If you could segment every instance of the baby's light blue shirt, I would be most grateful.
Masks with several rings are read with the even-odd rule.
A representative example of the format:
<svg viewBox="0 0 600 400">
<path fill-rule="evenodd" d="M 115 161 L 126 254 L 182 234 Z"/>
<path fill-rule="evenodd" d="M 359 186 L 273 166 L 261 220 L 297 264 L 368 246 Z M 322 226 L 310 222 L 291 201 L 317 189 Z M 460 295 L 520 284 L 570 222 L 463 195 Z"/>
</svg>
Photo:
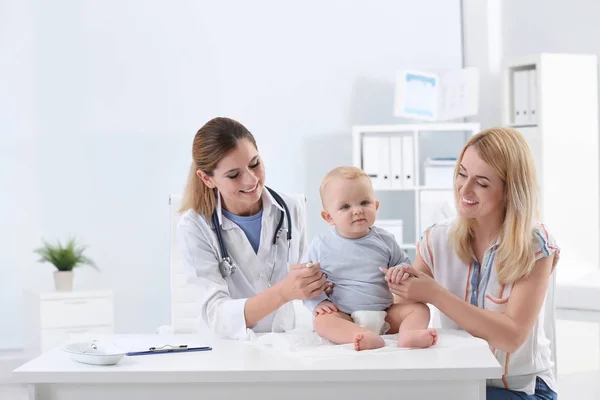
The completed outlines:
<svg viewBox="0 0 600 400">
<path fill-rule="evenodd" d="M 365 310 L 382 311 L 387 309 L 393 302 L 393 297 L 380 267 L 392 267 L 401 264 L 411 264 L 410 259 L 401 249 L 392 234 L 380 228 L 373 226 L 367 235 L 358 239 L 349 239 L 342 236 L 333 227 L 328 233 L 317 236 L 311 243 L 303 262 L 311 261 L 320 263 L 321 270 L 328 275 L 328 280 L 335 284 L 331 296 L 323 294 L 316 298 L 304 301 L 305 306 L 312 312 L 320 302 L 328 299 L 338 306 L 339 310 L 350 315 L 354 311 Z"/>
</svg>

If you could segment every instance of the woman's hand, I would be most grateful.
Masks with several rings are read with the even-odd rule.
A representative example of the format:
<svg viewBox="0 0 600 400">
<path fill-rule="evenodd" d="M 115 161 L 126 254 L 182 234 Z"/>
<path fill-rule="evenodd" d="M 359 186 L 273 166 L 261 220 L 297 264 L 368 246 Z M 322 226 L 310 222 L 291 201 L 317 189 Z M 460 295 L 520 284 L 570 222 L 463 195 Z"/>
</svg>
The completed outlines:
<svg viewBox="0 0 600 400">
<path fill-rule="evenodd" d="M 397 283 L 388 279 L 388 284 L 392 293 L 396 295 L 401 299 L 407 301 L 427 303 L 434 303 L 435 296 L 443 289 L 435 280 L 425 273 L 418 270 L 411 266 L 406 265 L 402 265 L 395 268 L 402 269 L 402 275 Z M 388 276 L 387 268 L 382 268 L 382 271 Z M 398 276 L 396 273 L 394 277 Z"/>
<path fill-rule="evenodd" d="M 321 272 L 319 263 L 312 263 L 312 266 L 306 267 L 308 263 L 291 265 L 288 275 L 278 284 L 282 295 L 286 302 L 293 300 L 304 300 L 313 298 L 321 294 L 330 284 L 326 281 L 327 276 Z"/>
</svg>

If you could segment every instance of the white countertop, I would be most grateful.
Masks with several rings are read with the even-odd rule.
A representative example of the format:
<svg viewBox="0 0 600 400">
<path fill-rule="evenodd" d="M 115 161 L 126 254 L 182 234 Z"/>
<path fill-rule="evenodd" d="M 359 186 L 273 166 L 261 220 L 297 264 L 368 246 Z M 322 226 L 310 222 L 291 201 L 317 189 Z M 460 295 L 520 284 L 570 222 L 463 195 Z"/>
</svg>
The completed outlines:
<svg viewBox="0 0 600 400">
<path fill-rule="evenodd" d="M 425 380 L 437 379 L 448 380 L 499 378 L 502 374 L 500 366 L 485 342 L 460 331 L 441 331 L 438 345 L 432 348 L 415 350 L 387 348 L 383 351 L 348 352 L 342 357 L 319 358 L 301 357 L 255 346 L 249 343 L 223 340 L 201 341 L 197 335 L 114 335 L 99 339 L 119 343 L 126 351 L 146 349 L 149 345 L 158 346 L 166 344 L 203 344 L 213 347 L 213 351 L 162 354 L 130 357 L 126 356 L 115 366 L 97 366 L 78 363 L 70 358 L 69 354 L 58 348 L 52 349 L 13 371 L 13 380 L 22 383 L 138 383 L 265 382 L 354 381 Z"/>
</svg>

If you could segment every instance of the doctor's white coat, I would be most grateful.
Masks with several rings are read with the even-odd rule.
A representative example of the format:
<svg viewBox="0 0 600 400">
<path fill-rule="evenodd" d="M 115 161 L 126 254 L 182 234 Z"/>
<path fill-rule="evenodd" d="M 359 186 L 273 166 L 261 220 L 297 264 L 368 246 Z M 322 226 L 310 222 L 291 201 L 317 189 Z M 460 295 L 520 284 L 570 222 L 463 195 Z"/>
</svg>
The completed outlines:
<svg viewBox="0 0 600 400">
<path fill-rule="evenodd" d="M 245 303 L 247 299 L 260 293 L 281 280 L 287 275 L 289 267 L 288 262 L 287 219 L 284 215 L 281 234 L 276 246 L 272 242 L 275 231 L 283 210 L 265 188 L 262 195 L 263 207 L 262 223 L 259 248 L 256 254 L 244 233 L 237 225 L 222 214 L 221 202 L 219 197 L 216 211 L 220 221 L 223 239 L 227 250 L 237 267 L 237 271 L 223 279 L 218 267 L 221 257 L 219 244 L 211 221 L 191 210 L 187 210 L 181 217 L 177 227 L 177 240 L 182 259 L 183 268 L 188 279 L 197 291 L 197 300 L 200 307 L 200 316 L 208 327 L 220 337 L 243 340 L 247 334 L 244 312 Z M 280 194 L 290 210 L 292 225 L 292 238 L 289 249 L 289 264 L 298 264 L 307 249 L 307 242 L 305 226 L 305 205 L 304 196 L 295 196 Z M 251 329 L 255 332 L 282 332 L 295 328 L 295 315 L 293 303 L 289 302 L 261 320 Z"/>
</svg>

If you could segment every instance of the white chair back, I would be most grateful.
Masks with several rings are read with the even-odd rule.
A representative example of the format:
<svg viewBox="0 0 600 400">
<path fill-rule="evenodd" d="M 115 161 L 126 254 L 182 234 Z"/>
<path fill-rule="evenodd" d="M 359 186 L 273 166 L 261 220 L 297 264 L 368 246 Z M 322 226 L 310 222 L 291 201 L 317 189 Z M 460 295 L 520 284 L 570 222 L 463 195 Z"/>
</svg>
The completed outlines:
<svg viewBox="0 0 600 400">
<path fill-rule="evenodd" d="M 549 283 L 544 305 L 544 329 L 545 335 L 550 342 L 552 360 L 554 363 L 553 371 L 554 370 L 555 379 L 558 379 L 557 358 L 557 347 L 556 320 L 555 301 L 556 279 L 556 268 L 552 274 Z"/>
<path fill-rule="evenodd" d="M 175 333 L 191 333 L 196 332 L 201 329 L 200 314 L 199 308 L 196 300 L 197 296 L 194 287 L 188 283 L 188 275 L 192 271 L 184 271 L 182 264 L 182 260 L 177 243 L 176 235 L 178 222 L 180 217 L 179 212 L 181 205 L 181 195 L 169 195 L 170 221 L 170 276 L 171 328 Z"/>
</svg>

